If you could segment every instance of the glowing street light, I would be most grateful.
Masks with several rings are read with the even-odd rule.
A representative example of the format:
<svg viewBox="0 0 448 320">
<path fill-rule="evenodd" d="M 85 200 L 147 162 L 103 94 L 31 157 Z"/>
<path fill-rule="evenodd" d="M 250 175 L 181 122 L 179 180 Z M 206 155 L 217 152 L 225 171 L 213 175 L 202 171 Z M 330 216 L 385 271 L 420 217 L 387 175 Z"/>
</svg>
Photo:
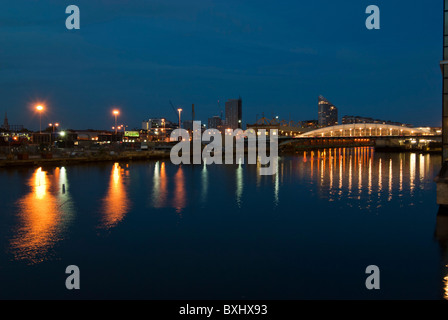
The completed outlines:
<svg viewBox="0 0 448 320">
<path fill-rule="evenodd" d="M 55 130 L 56 129 L 54 128 L 59 126 L 59 123 L 53 123 L 55 124 L 49 123 L 49 127 L 52 127 L 52 132 L 53 134 L 50 135 L 50 143 L 52 143 L 52 135 L 54 134 Z"/>
<path fill-rule="evenodd" d="M 129 127 L 127 126 L 126 126 L 123 124 L 119 126 L 118 129 L 123 129 L 123 133 L 125 133 L 126 129 L 126 127 Z"/>
<path fill-rule="evenodd" d="M 117 134 L 118 127 L 117 126 L 117 118 L 120 113 L 120 111 L 116 109 L 114 110 L 112 111 L 114 112 L 112 112 L 115 117 L 115 134 Z"/>
<path fill-rule="evenodd" d="M 49 123 L 49 127 L 52 127 L 53 134 L 55 130 L 56 129 L 54 128 L 59 126 L 59 123 L 53 123 L 55 124 Z"/>
<path fill-rule="evenodd" d="M 41 129 L 41 125 L 42 113 L 44 109 L 45 108 L 41 105 L 37 105 L 36 108 L 37 112 L 38 111 L 40 115 L 40 134 L 42 133 Z"/>
</svg>

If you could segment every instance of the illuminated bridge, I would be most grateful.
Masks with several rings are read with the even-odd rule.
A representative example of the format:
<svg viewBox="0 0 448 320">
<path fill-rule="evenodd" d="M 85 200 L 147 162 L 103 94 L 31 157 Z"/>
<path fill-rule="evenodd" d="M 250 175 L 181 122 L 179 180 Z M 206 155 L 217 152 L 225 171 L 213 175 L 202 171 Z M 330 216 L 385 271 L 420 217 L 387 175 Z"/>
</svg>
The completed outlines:
<svg viewBox="0 0 448 320">
<path fill-rule="evenodd" d="M 304 133 L 299 137 L 370 137 L 393 136 L 419 136 L 434 135 L 437 133 L 431 131 L 431 128 L 412 128 L 400 126 L 383 124 L 357 123 L 355 124 L 347 124 L 325 127 Z"/>
<path fill-rule="evenodd" d="M 414 128 L 385 124 L 357 123 L 355 124 L 349 124 L 339 125 L 321 128 L 301 134 L 295 137 L 285 137 L 279 136 L 279 147 L 284 150 L 291 150 L 305 148 L 351 147 L 352 146 L 372 146 L 378 148 L 382 147 L 387 148 L 412 149 L 423 149 L 427 150 L 429 146 L 434 147 L 441 141 L 441 131 L 427 127 L 423 128 Z"/>
</svg>

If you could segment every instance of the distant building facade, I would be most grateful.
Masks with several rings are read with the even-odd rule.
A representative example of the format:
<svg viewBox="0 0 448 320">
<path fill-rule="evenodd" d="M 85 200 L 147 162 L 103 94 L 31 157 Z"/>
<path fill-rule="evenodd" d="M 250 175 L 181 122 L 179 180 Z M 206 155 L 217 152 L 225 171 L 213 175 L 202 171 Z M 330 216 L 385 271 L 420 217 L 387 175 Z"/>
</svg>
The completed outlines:
<svg viewBox="0 0 448 320">
<path fill-rule="evenodd" d="M 333 126 L 338 124 L 338 109 L 331 103 L 325 98 L 323 96 L 319 96 L 318 99 L 318 124 L 320 127 Z"/>
<path fill-rule="evenodd" d="M 225 104 L 225 116 L 226 116 L 225 120 L 227 128 L 234 129 L 242 128 L 242 99 L 240 98 L 238 99 L 229 99 Z"/>
<path fill-rule="evenodd" d="M 142 130 L 149 130 L 157 128 L 162 128 L 164 125 L 164 121 L 166 126 L 169 121 L 165 121 L 164 119 L 148 119 L 150 120 L 142 121 Z"/>
<path fill-rule="evenodd" d="M 208 118 L 208 129 L 217 129 L 221 127 L 223 123 L 221 117 L 217 116 L 213 116 L 212 118 Z"/>
<path fill-rule="evenodd" d="M 342 124 L 348 124 L 363 123 L 382 124 L 386 124 L 399 126 L 406 127 L 414 127 L 410 124 L 406 124 L 398 122 L 387 120 L 376 119 L 368 117 L 355 116 L 351 116 L 345 115 L 342 119 Z"/>
<path fill-rule="evenodd" d="M 318 126 L 318 120 L 302 120 L 304 121 L 299 121 L 299 123 L 300 127 L 305 128 L 317 128 Z"/>
<path fill-rule="evenodd" d="M 144 142 L 151 141 L 165 141 L 171 134 L 173 130 L 178 128 L 178 124 L 170 121 L 163 118 L 153 118 L 155 119 L 150 119 L 146 121 L 142 121 L 142 127 L 139 132 L 140 138 L 138 139 Z"/>
</svg>

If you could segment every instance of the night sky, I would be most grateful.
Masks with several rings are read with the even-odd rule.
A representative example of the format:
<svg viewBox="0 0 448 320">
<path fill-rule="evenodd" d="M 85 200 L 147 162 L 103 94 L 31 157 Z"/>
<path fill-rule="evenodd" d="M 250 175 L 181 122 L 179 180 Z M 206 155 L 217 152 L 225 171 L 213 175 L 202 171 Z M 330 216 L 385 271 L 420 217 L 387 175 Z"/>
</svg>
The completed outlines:
<svg viewBox="0 0 448 320">
<path fill-rule="evenodd" d="M 0 10 L 0 125 L 7 110 L 10 124 L 21 124 L 30 129 L 37 130 L 40 122 L 32 106 L 42 101 L 47 107 L 42 123 L 60 122 L 64 129 L 110 129 L 114 122 L 111 110 L 116 106 L 121 109 L 120 122 L 139 129 L 142 120 L 154 117 L 165 117 L 176 122 L 176 116 L 169 102 L 184 107 L 183 119 L 191 119 L 191 104 L 195 103 L 196 117 L 203 121 L 219 113 L 218 99 L 224 107 L 225 100 L 241 96 L 243 100 L 243 123 L 253 123 L 262 116 L 296 120 L 317 119 L 317 100 L 320 93 L 338 107 L 340 119 L 343 115 L 359 115 L 420 125 L 441 126 L 441 75 L 439 63 L 442 57 L 442 1 L 412 0 L 343 0 L 284 1 L 244 0 L 121 0 L 83 1 L 17 0 L 1 2 Z M 76 4 L 81 12 L 81 30 L 69 30 L 65 28 L 66 6 Z M 372 4 L 379 6 L 381 13 L 381 30 L 366 30 L 366 7 Z"/>
</svg>

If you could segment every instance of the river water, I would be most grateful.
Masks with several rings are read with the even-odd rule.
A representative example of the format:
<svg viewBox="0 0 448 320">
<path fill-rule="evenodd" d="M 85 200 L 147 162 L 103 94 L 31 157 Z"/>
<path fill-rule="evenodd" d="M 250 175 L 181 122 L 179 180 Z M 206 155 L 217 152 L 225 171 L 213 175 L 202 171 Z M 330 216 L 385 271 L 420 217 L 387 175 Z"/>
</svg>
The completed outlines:
<svg viewBox="0 0 448 320">
<path fill-rule="evenodd" d="M 448 278 L 446 240 L 436 237 L 436 229 L 445 227 L 437 219 L 436 186 L 433 180 L 440 168 L 441 156 L 412 153 L 377 153 L 367 148 L 314 150 L 279 158 L 277 175 L 259 176 L 260 166 L 243 164 L 227 165 L 173 165 L 169 159 L 148 162 L 109 163 L 49 168 L 28 168 L 0 170 L 1 213 L 0 218 L 0 299 L 311 299 L 444 299 Z M 80 271 L 80 290 L 69 290 L 65 287 L 66 269 L 70 265 L 77 265 Z M 379 269 L 380 290 L 366 289 L 366 267 L 375 264 Z"/>
</svg>

